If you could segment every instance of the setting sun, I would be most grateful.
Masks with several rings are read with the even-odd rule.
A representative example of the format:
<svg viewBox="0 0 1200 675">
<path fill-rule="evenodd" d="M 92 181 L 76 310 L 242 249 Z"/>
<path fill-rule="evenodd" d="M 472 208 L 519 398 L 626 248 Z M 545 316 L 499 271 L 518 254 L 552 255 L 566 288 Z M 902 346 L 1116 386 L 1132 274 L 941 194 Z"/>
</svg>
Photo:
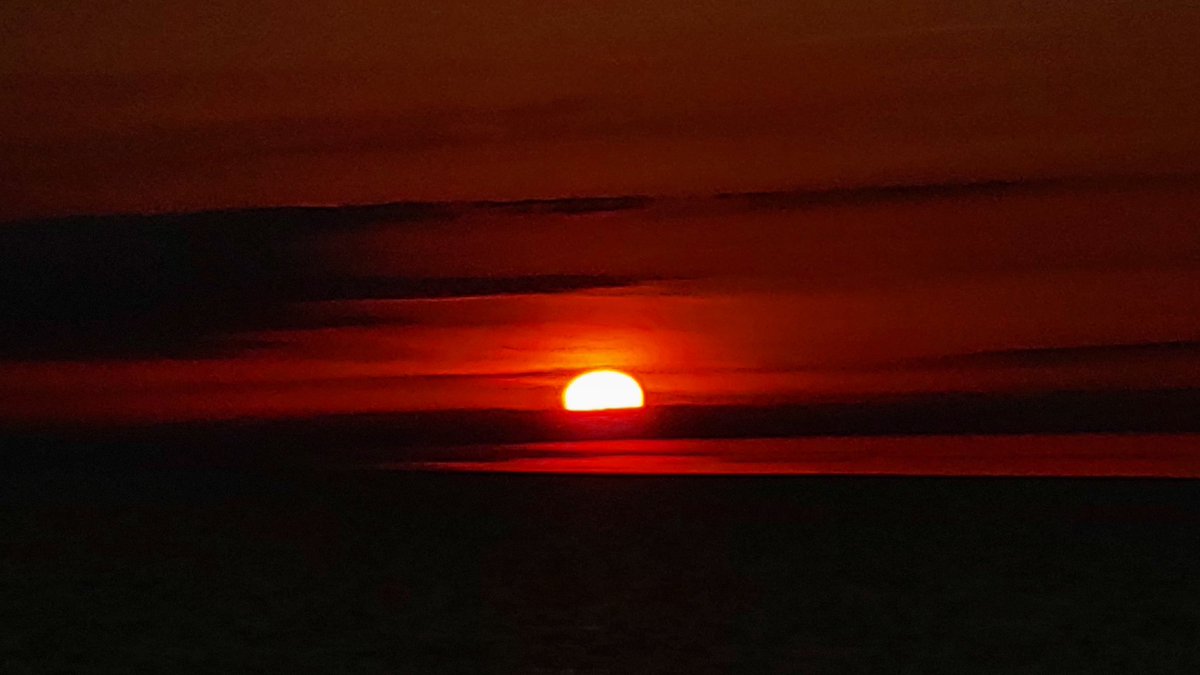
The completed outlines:
<svg viewBox="0 0 1200 675">
<path fill-rule="evenodd" d="M 637 408 L 644 407 L 644 395 L 642 389 L 636 380 L 627 374 L 612 370 L 598 370 L 585 373 L 574 379 L 565 389 L 563 395 L 563 405 L 567 411 L 590 411 Z"/>
</svg>

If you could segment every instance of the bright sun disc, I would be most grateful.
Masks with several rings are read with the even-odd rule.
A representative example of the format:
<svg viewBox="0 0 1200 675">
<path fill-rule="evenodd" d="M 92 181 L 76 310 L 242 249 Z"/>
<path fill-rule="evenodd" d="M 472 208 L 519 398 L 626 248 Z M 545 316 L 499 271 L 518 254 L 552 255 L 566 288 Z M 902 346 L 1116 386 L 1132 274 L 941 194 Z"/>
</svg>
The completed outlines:
<svg viewBox="0 0 1200 675">
<path fill-rule="evenodd" d="M 644 407 L 644 395 L 642 389 L 635 379 L 624 373 L 611 370 L 598 370 L 585 373 L 574 379 L 565 389 L 563 395 L 563 403 L 566 410 L 573 411 L 590 411 L 637 408 Z"/>
</svg>

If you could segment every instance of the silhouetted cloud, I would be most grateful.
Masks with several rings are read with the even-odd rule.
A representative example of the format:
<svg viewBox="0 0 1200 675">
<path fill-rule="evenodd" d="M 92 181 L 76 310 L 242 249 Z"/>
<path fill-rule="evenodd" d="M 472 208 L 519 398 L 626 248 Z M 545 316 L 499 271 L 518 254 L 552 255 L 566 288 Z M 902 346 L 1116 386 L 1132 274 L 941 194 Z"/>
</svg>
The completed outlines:
<svg viewBox="0 0 1200 675">
<path fill-rule="evenodd" d="M 1200 339 L 1124 344 L 1104 344 L 1052 347 L 1021 348 L 985 351 L 923 359 L 909 360 L 897 365 L 908 366 L 928 366 L 954 368 L 971 367 L 1026 367 L 1037 368 L 1078 364 L 1091 365 L 1103 361 L 1126 362 L 1131 359 L 1145 358 L 1183 357 L 1200 358 Z"/>
<path fill-rule="evenodd" d="M 465 205 L 403 203 L 366 206 L 270 208 L 182 214 L 81 217 L 12 223 L 0 228 L 0 305 L 6 309 L 0 333 L 0 359 L 207 358 L 268 344 L 246 333 L 403 323 L 400 319 L 369 316 L 354 309 L 337 307 L 337 301 L 388 300 L 570 292 L 635 284 L 635 279 L 595 274 L 483 276 L 470 277 L 370 276 L 329 271 L 313 254 L 312 235 L 379 226 L 391 227 L 453 221 Z M 622 201 L 567 200 L 537 204 L 537 208 L 554 212 L 573 213 L 622 207 Z M 335 303 L 317 314 L 308 303 Z"/>
<path fill-rule="evenodd" d="M 1136 184 L 1192 186 L 1199 177 L 1182 175 L 869 186 L 836 190 L 730 194 L 680 200 L 631 195 L 512 201 L 402 202 L 370 205 L 273 207 L 148 215 L 78 216 L 0 224 L 0 303 L 6 311 L 0 333 L 0 359 L 203 358 L 269 345 L 256 333 L 343 327 L 405 324 L 406 318 L 378 316 L 353 302 L 565 293 L 722 273 L 769 274 L 808 286 L 841 278 L 870 278 L 891 286 L 925 275 L 1091 264 L 1096 267 L 1185 264 L 1190 254 L 1184 236 L 1167 227 L 1159 243 L 1140 234 L 1134 249 L 1118 239 L 1079 251 L 1064 233 L 1032 251 L 1028 240 L 1042 230 L 1027 226 L 944 246 L 944 227 L 907 235 L 906 256 L 890 256 L 890 244 L 880 238 L 867 241 L 835 222 L 809 243 L 782 236 L 789 224 L 764 226 L 762 239 L 715 238 L 686 256 L 684 250 L 698 233 L 685 214 L 731 216 L 752 211 L 993 196 Z M 620 229 L 621 238 L 611 247 L 597 236 L 602 230 L 589 216 L 615 212 L 635 216 Z M 526 217 L 555 216 L 553 228 L 526 227 Z M 692 262 L 707 255 L 727 266 L 710 269 Z M 791 257 L 805 255 L 813 245 L 821 245 L 822 257 Z M 547 252 L 548 263 L 526 254 L 529 250 Z M 650 261 L 640 267 L 616 264 L 627 259 Z M 682 216 L 655 220 L 658 211 Z"/>
<path fill-rule="evenodd" d="M 498 201 L 482 201 L 472 202 L 473 206 L 498 210 L 509 213 L 577 215 L 643 209 L 655 203 L 651 197 L 640 195 L 631 195 L 627 196 L 595 197 L 582 197 L 551 199 L 533 199 L 502 202 Z"/>
<path fill-rule="evenodd" d="M 752 209 L 784 210 L 836 206 L 856 206 L 877 203 L 912 202 L 984 197 L 999 198 L 1019 195 L 1042 194 L 1074 190 L 1117 189 L 1150 186 L 1193 186 L 1200 181 L 1200 174 L 1182 172 L 1180 173 L 1095 176 L 1059 176 L 955 182 L 883 184 L 824 189 L 804 189 L 717 194 L 716 199 Z"/>
</svg>

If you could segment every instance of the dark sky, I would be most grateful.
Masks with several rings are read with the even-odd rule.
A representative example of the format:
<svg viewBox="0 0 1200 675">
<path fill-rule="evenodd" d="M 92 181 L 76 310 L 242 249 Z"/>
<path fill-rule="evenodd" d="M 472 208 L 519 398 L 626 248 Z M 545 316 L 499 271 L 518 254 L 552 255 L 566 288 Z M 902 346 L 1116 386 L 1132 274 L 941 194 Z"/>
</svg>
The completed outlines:
<svg viewBox="0 0 1200 675">
<path fill-rule="evenodd" d="M 321 3 L 7 2 L 0 10 L 0 242 L 0 392 L 5 420 L 179 419 L 427 409 L 554 406 L 564 380 L 580 369 L 610 365 L 637 373 L 654 403 L 772 403 L 912 393 L 1146 389 L 1200 386 L 1200 10 L 1189 2 L 562 2 L 510 0 L 484 3 Z"/>
<path fill-rule="evenodd" d="M 1199 168 L 1200 75 L 1195 47 L 1200 40 L 1200 9 L 1190 0 L 1132 1 L 915 0 L 734 2 L 711 0 L 497 0 L 477 3 L 285 1 L 183 3 L 16 0 L 0 5 L 0 217 L 291 204 L 340 204 L 414 199 L 513 198 L 636 193 L 701 194 L 723 191 L 1188 171 Z"/>
</svg>

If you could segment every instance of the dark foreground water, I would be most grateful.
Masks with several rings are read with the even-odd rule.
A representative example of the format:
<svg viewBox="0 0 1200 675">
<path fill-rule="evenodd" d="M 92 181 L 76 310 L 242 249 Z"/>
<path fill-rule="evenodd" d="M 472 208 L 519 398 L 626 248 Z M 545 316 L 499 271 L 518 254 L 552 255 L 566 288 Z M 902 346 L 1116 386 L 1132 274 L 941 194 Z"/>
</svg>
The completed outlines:
<svg viewBox="0 0 1200 675">
<path fill-rule="evenodd" d="M 408 472 L 146 469 L 4 476 L 0 486 L 0 672 L 527 672 L 531 673 L 804 672 L 1200 673 L 1200 482 L 1179 479 L 745 476 L 591 476 Z"/>
</svg>

